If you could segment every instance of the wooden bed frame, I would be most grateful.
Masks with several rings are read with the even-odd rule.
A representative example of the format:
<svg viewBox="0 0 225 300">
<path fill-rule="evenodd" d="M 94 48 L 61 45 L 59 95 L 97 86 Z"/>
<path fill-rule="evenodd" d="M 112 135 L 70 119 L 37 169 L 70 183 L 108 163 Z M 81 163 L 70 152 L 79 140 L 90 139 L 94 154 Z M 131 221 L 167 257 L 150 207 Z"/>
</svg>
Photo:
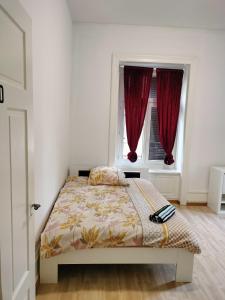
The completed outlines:
<svg viewBox="0 0 225 300">
<path fill-rule="evenodd" d="M 97 248 L 77 250 L 46 259 L 40 259 L 40 283 L 58 283 L 58 266 L 65 264 L 138 264 L 176 264 L 176 282 L 191 282 L 192 278 L 194 258 L 195 255 L 184 249 L 176 248 L 159 248 L 137 247 L 124 247 L 118 248 Z M 126 177 L 140 177 L 140 173 L 134 172 L 125 172 Z M 88 176 L 89 171 L 79 171 L 79 176 Z"/>
</svg>

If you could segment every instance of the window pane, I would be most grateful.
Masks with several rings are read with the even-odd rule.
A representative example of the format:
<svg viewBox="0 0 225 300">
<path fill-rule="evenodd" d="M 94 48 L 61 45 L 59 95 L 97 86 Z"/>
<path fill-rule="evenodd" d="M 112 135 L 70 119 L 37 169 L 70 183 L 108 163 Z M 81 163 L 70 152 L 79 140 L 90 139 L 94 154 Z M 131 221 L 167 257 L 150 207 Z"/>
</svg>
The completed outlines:
<svg viewBox="0 0 225 300">
<path fill-rule="evenodd" d="M 153 106 L 152 105 L 150 112 L 151 116 L 150 129 L 150 136 L 149 155 L 149 160 L 164 160 L 165 154 L 165 152 L 162 147 L 160 143 L 159 134 L 158 118 L 157 113 L 157 108 Z"/>
<path fill-rule="evenodd" d="M 157 84 L 156 86 L 157 82 L 155 81 L 157 81 L 156 77 L 153 77 L 151 81 L 150 97 L 151 99 L 155 99 L 156 101 L 157 88 Z"/>
</svg>

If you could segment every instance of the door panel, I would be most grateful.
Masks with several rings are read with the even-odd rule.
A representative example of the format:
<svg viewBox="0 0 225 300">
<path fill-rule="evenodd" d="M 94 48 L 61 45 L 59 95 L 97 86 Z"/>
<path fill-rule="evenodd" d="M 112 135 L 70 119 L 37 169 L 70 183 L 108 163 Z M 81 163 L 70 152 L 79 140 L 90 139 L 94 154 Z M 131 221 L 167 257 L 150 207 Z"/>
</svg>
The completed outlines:
<svg viewBox="0 0 225 300">
<path fill-rule="evenodd" d="M 12 239 L 13 261 L 13 282 L 14 290 L 18 285 L 23 275 L 28 269 L 28 224 L 29 224 L 27 212 L 28 205 L 27 200 L 28 195 L 27 194 L 27 150 L 26 117 L 26 112 L 24 111 L 8 110 L 9 120 L 9 134 L 10 156 L 11 190 L 12 227 Z"/>
<path fill-rule="evenodd" d="M 0 9 L 0 39 L 1 43 L 0 60 L 0 73 L 1 79 L 7 82 L 17 84 L 23 87 L 25 86 L 25 81 L 24 83 L 25 75 L 25 65 L 24 32 L 19 27 L 10 17 L 3 9 Z"/>
</svg>

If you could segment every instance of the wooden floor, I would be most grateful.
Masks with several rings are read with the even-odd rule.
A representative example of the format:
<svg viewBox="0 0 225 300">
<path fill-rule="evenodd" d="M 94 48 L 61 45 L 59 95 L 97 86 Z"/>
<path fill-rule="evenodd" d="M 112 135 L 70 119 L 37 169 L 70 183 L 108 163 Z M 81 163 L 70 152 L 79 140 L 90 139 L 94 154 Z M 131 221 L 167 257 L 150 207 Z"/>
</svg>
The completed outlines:
<svg viewBox="0 0 225 300">
<path fill-rule="evenodd" d="M 193 282 L 186 284 L 179 284 L 174 282 L 175 266 L 157 265 L 106 265 L 96 266 L 92 265 L 68 266 L 61 266 L 59 274 L 59 284 L 55 285 L 41 285 L 38 289 L 37 300 L 111 300 L 145 300 L 149 299 L 160 300 L 225 300 L 225 216 L 219 216 L 214 214 L 206 207 L 181 207 L 179 209 L 185 217 L 192 225 L 199 238 L 202 249 L 202 254 L 196 256 L 195 260 Z"/>
</svg>

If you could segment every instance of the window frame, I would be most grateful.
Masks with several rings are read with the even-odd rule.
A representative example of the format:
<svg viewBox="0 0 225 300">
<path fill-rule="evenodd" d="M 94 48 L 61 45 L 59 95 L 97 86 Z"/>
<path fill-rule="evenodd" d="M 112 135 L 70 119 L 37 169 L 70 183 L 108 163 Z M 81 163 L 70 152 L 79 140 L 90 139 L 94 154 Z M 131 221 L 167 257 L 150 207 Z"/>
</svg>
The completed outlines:
<svg viewBox="0 0 225 300">
<path fill-rule="evenodd" d="M 150 170 L 146 167 L 139 168 L 130 166 L 128 167 L 124 167 L 124 170 L 141 170 L 143 177 L 150 176 L 148 172 L 156 174 L 166 174 L 169 176 L 178 172 L 182 177 L 180 189 L 180 202 L 184 206 L 187 202 L 189 183 L 189 174 L 192 146 L 191 139 L 193 128 L 193 120 L 195 111 L 194 106 L 196 102 L 197 79 L 198 81 L 197 72 L 199 64 L 199 60 L 197 56 L 183 55 L 161 54 L 159 55 L 150 53 L 112 52 L 111 71 L 110 100 L 109 110 L 110 109 L 109 115 L 108 144 L 107 164 L 110 166 L 117 166 L 117 157 L 119 141 L 118 138 L 118 106 L 119 84 L 119 71 L 121 66 L 127 64 L 139 65 L 152 67 L 175 68 L 183 67 L 185 71 L 183 81 L 181 103 L 183 107 L 180 112 L 181 114 L 181 121 L 178 127 L 179 133 L 179 139 L 177 139 L 178 151 L 176 154 L 176 170 L 169 170 L 164 165 L 163 169 Z"/>
</svg>

